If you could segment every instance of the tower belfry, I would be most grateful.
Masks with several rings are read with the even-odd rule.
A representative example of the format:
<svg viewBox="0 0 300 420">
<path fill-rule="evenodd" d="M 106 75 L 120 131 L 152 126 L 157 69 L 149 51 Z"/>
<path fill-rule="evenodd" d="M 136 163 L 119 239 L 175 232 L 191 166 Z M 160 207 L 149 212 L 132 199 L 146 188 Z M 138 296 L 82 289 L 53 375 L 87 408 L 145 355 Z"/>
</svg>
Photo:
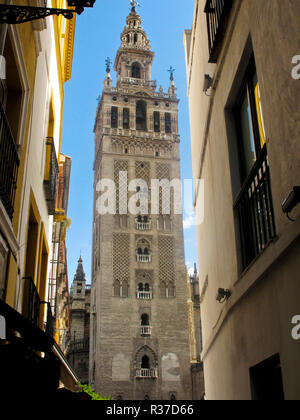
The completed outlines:
<svg viewBox="0 0 300 420">
<path fill-rule="evenodd" d="M 151 79 L 151 68 L 154 57 L 148 38 L 136 9 L 136 1 L 131 1 L 131 9 L 121 36 L 121 45 L 116 55 L 114 69 L 117 75 L 116 86 L 112 82 L 110 60 L 106 60 L 106 74 L 102 95 L 97 108 L 95 128 L 93 255 L 92 270 L 90 365 L 90 383 L 97 393 L 117 399 L 191 399 L 187 309 L 186 270 L 184 258 L 182 216 L 175 211 L 175 201 L 181 201 L 174 191 L 162 186 L 164 181 L 180 180 L 178 117 L 178 101 L 172 66 L 170 85 L 166 94 L 161 87 L 157 92 L 157 83 Z M 102 212 L 100 202 L 105 189 L 101 187 L 101 180 L 115 181 L 112 193 L 116 193 L 112 207 L 114 211 Z M 153 179 L 160 187 L 155 198 Z M 164 210 L 169 195 L 171 199 L 169 211 Z M 155 212 L 152 205 L 155 200 L 158 205 Z"/>
</svg>

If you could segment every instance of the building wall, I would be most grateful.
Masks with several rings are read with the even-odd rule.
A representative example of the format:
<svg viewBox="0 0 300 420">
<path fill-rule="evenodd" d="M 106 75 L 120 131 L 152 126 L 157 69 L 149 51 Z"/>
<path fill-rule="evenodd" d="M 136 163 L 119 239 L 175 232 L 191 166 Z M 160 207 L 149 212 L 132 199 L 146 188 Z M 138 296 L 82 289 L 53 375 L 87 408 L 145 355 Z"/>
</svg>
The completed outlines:
<svg viewBox="0 0 300 420">
<path fill-rule="evenodd" d="M 6 269 L 6 282 L 5 301 L 20 312 L 23 312 L 23 302 L 24 278 L 28 273 L 26 266 L 26 258 L 31 254 L 30 274 L 38 290 L 41 300 L 47 300 L 48 284 L 48 269 L 52 230 L 53 217 L 49 215 L 44 192 L 44 174 L 46 155 L 45 138 L 50 135 L 54 140 L 57 158 L 59 158 L 64 97 L 64 83 L 70 78 L 72 62 L 75 22 L 65 24 L 65 18 L 54 16 L 43 20 L 17 25 L 1 25 L 1 36 L 2 54 L 7 55 L 7 76 L 12 86 L 20 79 L 22 94 L 20 118 L 16 115 L 11 117 L 9 121 L 13 132 L 16 128 L 15 140 L 20 160 L 14 206 L 14 213 L 12 221 L 8 219 L 1 206 L 1 231 L 10 252 Z M 33 243 L 28 234 L 29 223 L 34 221 L 36 225 L 36 234 Z M 13 50 L 8 53 L 7 47 L 9 41 Z M 62 0 L 61 5 L 67 9 L 67 3 Z M 32 245 L 36 252 L 31 250 Z"/>
<path fill-rule="evenodd" d="M 249 368 L 276 354 L 280 353 L 285 395 L 287 399 L 297 398 L 300 385 L 298 377 L 300 365 L 296 360 L 296 355 L 299 351 L 299 343 L 291 339 L 291 318 L 300 311 L 297 299 L 297 271 L 299 267 L 299 260 L 296 256 L 299 251 L 299 208 L 293 212 L 294 223 L 290 222 L 282 212 L 281 203 L 295 185 L 299 185 L 299 122 L 297 118 L 297 99 L 299 95 L 300 83 L 291 77 L 292 59 L 299 50 L 299 5 L 296 0 L 285 3 L 278 1 L 251 1 L 245 0 L 233 2 L 220 55 L 216 64 L 208 64 L 208 46 L 206 17 L 203 12 L 206 1 L 196 1 L 193 30 L 185 34 L 187 57 L 188 91 L 190 106 L 191 134 L 194 178 L 204 178 L 205 186 L 205 220 L 197 229 L 199 262 L 201 261 L 200 284 L 208 277 L 208 286 L 201 291 L 204 350 L 203 356 L 207 399 L 251 399 Z M 242 274 L 240 262 L 239 234 L 234 215 L 233 206 L 238 190 L 238 181 L 236 175 L 236 153 L 232 145 L 235 134 L 231 110 L 240 88 L 248 60 L 253 49 L 258 76 L 267 142 L 277 237 L 251 265 Z M 215 299 L 219 288 L 231 289 L 232 298 L 221 307 Z M 203 93 L 204 73 L 214 76 L 212 89 L 208 91 L 209 97 Z"/>
</svg>

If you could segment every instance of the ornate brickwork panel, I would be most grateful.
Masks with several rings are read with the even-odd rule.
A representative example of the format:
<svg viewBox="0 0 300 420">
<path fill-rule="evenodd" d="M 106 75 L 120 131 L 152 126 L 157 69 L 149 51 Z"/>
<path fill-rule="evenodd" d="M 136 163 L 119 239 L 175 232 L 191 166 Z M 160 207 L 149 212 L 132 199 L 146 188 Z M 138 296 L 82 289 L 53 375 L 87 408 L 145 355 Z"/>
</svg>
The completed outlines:
<svg viewBox="0 0 300 420">
<path fill-rule="evenodd" d="M 159 236 L 158 242 L 159 250 L 159 277 L 160 283 L 164 282 L 166 284 L 170 282 L 175 285 L 175 258 L 174 239 L 173 237 L 163 236 Z"/>
<path fill-rule="evenodd" d="M 125 281 L 129 282 L 129 274 L 130 254 L 130 250 L 129 246 L 130 240 L 130 235 L 126 234 L 118 233 L 113 233 L 113 273 L 114 281 L 118 280 L 119 282 Z"/>
<path fill-rule="evenodd" d="M 136 161 L 135 164 L 135 173 L 136 179 L 141 179 L 147 182 L 148 187 L 150 187 L 150 163 L 148 162 Z"/>
<path fill-rule="evenodd" d="M 120 200 L 122 200 L 122 198 L 126 198 L 127 194 L 128 182 L 126 183 L 121 183 L 121 186 L 119 180 L 120 180 L 119 176 L 120 172 L 126 172 L 128 175 L 128 161 L 122 160 L 118 160 L 114 161 L 114 180 L 116 187 L 116 211 L 118 215 L 120 212 Z"/>
<path fill-rule="evenodd" d="M 157 163 L 156 166 L 156 175 L 157 179 L 162 180 L 162 179 L 166 179 L 170 180 L 170 166 L 167 164 L 161 163 Z"/>
<path fill-rule="evenodd" d="M 173 200 L 173 190 L 169 191 L 168 189 L 164 188 L 160 188 L 159 195 L 159 214 L 163 214 L 163 202 L 165 206 L 166 206 L 170 199 L 170 210 L 172 213 L 173 204 L 172 206 Z M 156 176 L 159 181 L 166 179 L 170 181 L 171 181 L 170 166 L 167 164 L 162 163 L 158 163 L 157 165 L 156 163 Z M 159 228 L 162 230 L 166 229 L 165 228 L 165 224 L 161 224 Z M 170 198 L 169 196 L 170 193 Z"/>
</svg>

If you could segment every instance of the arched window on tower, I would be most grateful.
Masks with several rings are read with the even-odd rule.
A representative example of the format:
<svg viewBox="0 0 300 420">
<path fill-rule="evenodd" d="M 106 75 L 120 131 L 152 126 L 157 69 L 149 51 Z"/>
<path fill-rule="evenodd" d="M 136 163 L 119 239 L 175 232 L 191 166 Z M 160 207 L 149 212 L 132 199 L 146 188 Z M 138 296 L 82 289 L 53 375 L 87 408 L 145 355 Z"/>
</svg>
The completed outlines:
<svg viewBox="0 0 300 420">
<path fill-rule="evenodd" d="M 172 133 L 171 120 L 171 114 L 169 113 L 165 113 L 165 132 L 168 133 Z"/>
<path fill-rule="evenodd" d="M 136 105 L 136 130 L 147 131 L 147 106 L 146 102 L 141 100 L 142 101 L 138 101 Z"/>
<path fill-rule="evenodd" d="M 131 77 L 139 79 L 141 78 L 141 67 L 139 63 L 136 62 L 132 64 L 131 73 Z"/>
<path fill-rule="evenodd" d="M 149 323 L 149 315 L 147 314 L 142 314 L 141 319 L 141 326 L 147 326 L 151 325 Z"/>
<path fill-rule="evenodd" d="M 160 294 L 161 298 L 166 298 L 167 296 L 167 286 L 165 282 L 163 282 L 165 281 L 161 282 L 160 287 Z"/>
<path fill-rule="evenodd" d="M 145 336 L 143 337 L 149 336 L 151 335 L 151 331 L 149 315 L 144 313 L 141 317 L 141 336 Z"/>
<path fill-rule="evenodd" d="M 129 295 L 129 288 L 128 283 L 125 279 L 122 284 L 122 296 L 123 298 L 127 298 Z"/>
<path fill-rule="evenodd" d="M 142 369 L 150 369 L 150 362 L 148 356 L 144 355 L 146 356 L 143 356 L 141 366 Z"/>
<path fill-rule="evenodd" d="M 154 132 L 160 132 L 160 112 L 156 111 L 154 111 Z"/>
<path fill-rule="evenodd" d="M 138 38 L 137 34 L 134 34 L 134 44 L 137 44 Z"/>
<path fill-rule="evenodd" d="M 118 128 L 118 108 L 113 106 L 111 109 L 111 128 Z"/>
<path fill-rule="evenodd" d="M 123 111 L 123 128 L 125 129 L 129 129 L 129 125 L 130 119 L 129 121 L 130 116 L 130 112 L 128 108 L 124 108 Z"/>
<path fill-rule="evenodd" d="M 121 291 L 121 285 L 119 281 L 117 279 L 114 283 L 114 297 L 120 297 Z"/>
<path fill-rule="evenodd" d="M 176 296 L 176 292 L 175 285 L 171 282 L 169 282 L 168 287 L 168 297 L 170 297 L 171 298 Z"/>
</svg>

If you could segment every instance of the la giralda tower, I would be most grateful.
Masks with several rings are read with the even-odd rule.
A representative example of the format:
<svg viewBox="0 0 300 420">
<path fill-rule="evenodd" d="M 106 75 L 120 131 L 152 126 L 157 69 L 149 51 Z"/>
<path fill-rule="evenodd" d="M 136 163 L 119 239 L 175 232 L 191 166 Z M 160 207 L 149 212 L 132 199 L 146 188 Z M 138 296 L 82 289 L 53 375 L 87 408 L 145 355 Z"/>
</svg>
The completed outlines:
<svg viewBox="0 0 300 420">
<path fill-rule="evenodd" d="M 94 200 L 90 353 L 90 382 L 94 390 L 101 395 L 124 400 L 191 399 L 191 393 L 187 310 L 186 271 L 184 256 L 182 215 L 174 209 L 179 201 L 172 187 L 170 211 L 165 211 L 165 203 L 168 199 L 168 188 L 160 188 L 156 197 L 157 211 L 151 213 L 154 187 L 152 181 L 180 179 L 179 142 L 177 116 L 179 103 L 171 69 L 171 81 L 167 94 L 161 87 L 158 91 L 156 82 L 151 80 L 151 68 L 154 57 L 147 35 L 141 25 L 141 19 L 136 10 L 136 2 L 132 0 L 130 13 L 126 20 L 126 25 L 121 35 L 121 45 L 115 58 L 114 69 L 118 75 L 115 88 L 110 75 L 110 63 L 108 59 L 103 92 L 97 108 L 95 127 Z M 101 209 L 101 197 L 107 193 L 110 210 L 107 215 Z M 149 199 L 145 206 L 146 195 Z"/>
</svg>

